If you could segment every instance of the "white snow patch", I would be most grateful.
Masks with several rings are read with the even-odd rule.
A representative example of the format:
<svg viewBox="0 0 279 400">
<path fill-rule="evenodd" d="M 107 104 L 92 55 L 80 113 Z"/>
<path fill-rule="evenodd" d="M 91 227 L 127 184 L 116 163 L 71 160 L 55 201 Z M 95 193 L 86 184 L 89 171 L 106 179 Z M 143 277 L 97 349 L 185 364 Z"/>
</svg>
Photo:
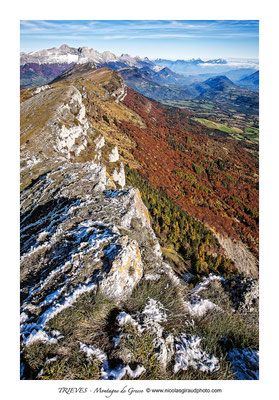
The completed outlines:
<svg viewBox="0 0 279 400">
<path fill-rule="evenodd" d="M 159 324 L 162 322 L 166 321 L 167 317 L 166 313 L 164 312 L 164 308 L 162 304 L 158 301 L 153 300 L 155 299 L 150 298 L 142 313 L 142 314 L 144 318 L 144 324 L 147 325 L 156 323 Z"/>
<path fill-rule="evenodd" d="M 95 289 L 96 289 L 96 283 L 91 283 L 87 285 L 81 285 L 77 287 L 71 295 L 67 296 L 62 304 L 58 304 L 51 307 L 39 318 L 43 321 L 42 322 L 43 326 L 53 317 L 64 309 L 70 307 L 83 293 L 91 291 Z"/>
<path fill-rule="evenodd" d="M 158 72 L 162 70 L 163 69 L 165 68 L 163 66 L 155 65 L 150 68 L 156 72 Z"/>
<path fill-rule="evenodd" d="M 23 311 L 20 315 L 20 324 L 21 324 L 27 321 L 28 319 L 28 315 L 24 312 Z"/>
<path fill-rule="evenodd" d="M 220 311 L 222 309 L 208 299 L 202 299 L 199 295 L 200 292 L 207 289 L 210 283 L 214 281 L 220 281 L 224 279 L 219 276 L 210 274 L 207 278 L 204 278 L 204 281 L 199 284 L 194 288 L 190 292 L 189 297 L 189 301 L 184 302 L 187 306 L 188 310 L 192 317 L 201 317 L 205 315 L 209 311 L 214 309 Z"/>
<path fill-rule="evenodd" d="M 86 201 L 84 202 L 82 202 L 76 206 L 71 206 L 68 211 L 67 214 L 68 215 L 73 214 L 74 211 L 78 209 L 80 209 L 85 206 L 86 206 L 88 202 Z"/>
<path fill-rule="evenodd" d="M 34 157 L 36 156 L 31 156 L 30 158 L 26 160 L 26 167 L 23 168 L 23 169 L 27 168 L 31 169 L 32 167 L 42 161 L 41 160 L 41 159 Z"/>
<path fill-rule="evenodd" d="M 153 334 L 154 338 L 153 342 L 156 350 L 158 359 L 161 364 L 166 367 L 172 356 L 174 351 L 173 347 L 174 343 L 173 335 L 169 335 L 165 339 L 163 336 L 163 328 L 161 325 L 162 322 L 166 321 L 167 315 L 164 310 L 163 306 L 160 302 L 150 298 L 148 301 L 146 306 L 143 311 L 139 317 L 142 321 L 142 326 Z"/>
<path fill-rule="evenodd" d="M 135 379 L 135 378 L 139 377 L 142 373 L 146 371 L 144 367 L 140 365 L 138 365 L 136 369 L 134 371 L 128 366 L 129 365 L 125 366 L 120 365 L 114 369 L 108 369 L 104 371 L 102 375 L 103 379 L 108 380 L 121 380 L 125 375 L 129 375 L 130 377 Z"/>
<path fill-rule="evenodd" d="M 53 336 L 57 337 L 61 336 L 61 335 L 60 331 L 56 330 L 52 330 L 51 333 Z"/>
<path fill-rule="evenodd" d="M 71 306 L 77 299 L 81 295 L 86 292 L 96 289 L 96 283 L 90 283 L 87 285 L 80 285 L 75 289 L 73 293 L 65 298 L 62 303 L 55 303 L 47 309 L 38 319 L 36 323 L 23 323 L 21 326 L 21 331 L 23 336 L 23 340 L 25 344 L 29 343 L 34 341 L 34 336 L 38 340 L 45 340 L 50 339 L 44 330 L 44 328 L 47 322 L 64 309 Z M 50 298 L 46 299 L 45 298 L 46 304 L 49 304 Z M 55 340 L 57 343 L 57 339 L 52 339 Z M 53 294 L 49 295 L 53 297 Z M 26 304 L 26 309 L 28 306 Z"/>
<path fill-rule="evenodd" d="M 119 365 L 114 369 L 110 369 L 107 356 L 103 351 L 92 346 L 88 346 L 80 342 L 80 351 L 85 352 L 88 359 L 95 357 L 102 363 L 101 374 L 102 379 L 107 380 L 120 380 L 127 374 L 132 378 L 136 378 L 142 374 L 146 369 L 142 366 L 138 365 L 134 371 L 128 366 Z"/>
<path fill-rule="evenodd" d="M 90 244 L 87 242 L 82 242 L 79 247 L 78 250 L 81 250 L 88 246 Z"/>
<path fill-rule="evenodd" d="M 39 372 L 36 377 L 38 379 L 39 378 L 43 375 L 44 369 L 43 367 Z"/>
<path fill-rule="evenodd" d="M 107 360 L 107 357 L 105 353 L 99 349 L 96 348 L 92 346 L 88 346 L 81 342 L 80 343 L 80 351 L 85 352 L 87 357 L 89 359 L 93 357 L 97 358 L 102 363 Z"/>
<path fill-rule="evenodd" d="M 127 312 L 121 312 L 117 317 L 116 319 L 118 323 L 121 327 L 127 324 L 130 324 L 136 328 L 139 332 L 143 332 L 144 330 L 139 324 L 131 315 L 126 313 Z"/>
<path fill-rule="evenodd" d="M 158 361 L 165 367 L 166 367 L 172 356 L 174 352 L 173 348 L 174 340 L 173 336 L 169 335 L 165 338 L 163 338 L 163 327 L 159 324 L 166 320 L 167 316 L 161 303 L 153 299 L 149 299 L 142 313 L 136 315 L 136 320 L 128 314 L 124 312 L 122 312 L 118 315 L 117 319 L 119 326 L 123 326 L 128 323 L 132 324 L 136 328 L 140 334 L 145 331 L 151 332 L 154 336 L 153 342 L 156 350 Z M 119 337 L 114 340 L 116 346 L 117 346 L 120 338 Z"/>
<path fill-rule="evenodd" d="M 25 253 L 21 256 L 20 260 L 21 264 L 25 258 L 25 257 L 29 257 L 32 254 L 36 254 L 34 253 L 39 252 L 44 248 L 50 248 L 49 244 L 47 243 L 43 243 L 43 244 L 36 247 L 32 246 L 31 247 L 29 251 Z"/>
<path fill-rule="evenodd" d="M 149 273 L 151 274 L 147 274 L 143 277 L 147 280 L 158 281 L 161 277 L 161 275 L 159 274 L 153 273 Z"/>
<path fill-rule="evenodd" d="M 186 302 L 189 311 L 192 317 L 201 317 L 205 315 L 208 311 L 215 309 L 221 310 L 219 307 L 207 299 L 193 298 L 191 298 L 191 300 Z"/>
<path fill-rule="evenodd" d="M 221 276 L 210 274 L 208 277 L 204 278 L 203 282 L 202 282 L 196 286 L 196 287 L 191 290 L 191 293 L 196 294 L 197 294 L 201 291 L 207 289 L 208 285 L 213 281 L 224 281 L 224 277 L 223 279 Z"/>
<path fill-rule="evenodd" d="M 164 269 L 165 269 L 168 276 L 174 284 L 174 285 L 179 286 L 183 285 L 182 284 L 181 281 L 174 272 L 170 265 L 164 262 L 165 263 L 162 263 Z"/>
<path fill-rule="evenodd" d="M 26 341 L 26 346 L 28 346 L 37 341 L 41 341 L 45 343 L 55 344 L 57 343 L 57 339 L 50 337 L 46 332 L 42 331 L 37 331 L 33 330 L 31 334 Z"/>
<path fill-rule="evenodd" d="M 201 338 L 194 336 L 184 335 L 179 338 L 176 338 L 176 345 L 175 343 L 176 351 L 175 360 L 174 373 L 176 373 L 180 370 L 186 370 L 190 367 L 193 367 L 194 369 L 198 369 L 204 372 L 214 372 L 220 368 L 219 364 L 219 360 L 213 355 L 209 355 L 204 351 L 200 347 Z"/>
<path fill-rule="evenodd" d="M 45 364 L 49 364 L 49 363 L 57 361 L 57 356 L 54 357 L 46 360 Z"/>
</svg>

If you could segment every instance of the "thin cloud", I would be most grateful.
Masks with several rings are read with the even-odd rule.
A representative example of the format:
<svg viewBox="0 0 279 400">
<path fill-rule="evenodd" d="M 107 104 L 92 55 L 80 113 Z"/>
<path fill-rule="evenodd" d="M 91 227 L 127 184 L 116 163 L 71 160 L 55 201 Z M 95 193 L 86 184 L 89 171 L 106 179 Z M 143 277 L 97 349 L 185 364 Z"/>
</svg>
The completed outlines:
<svg viewBox="0 0 279 400">
<path fill-rule="evenodd" d="M 21 27 L 22 35 L 33 33 L 53 33 L 62 32 L 66 35 L 72 33 L 78 34 L 80 32 L 88 33 L 88 35 L 107 35 L 106 39 L 111 36 L 118 37 L 122 36 L 121 32 L 123 29 L 123 36 L 129 36 L 136 39 L 138 35 L 143 35 L 148 38 L 151 37 L 160 37 L 164 38 L 164 34 L 169 35 L 173 34 L 173 37 L 186 37 L 198 35 L 204 37 L 206 32 L 206 36 L 212 36 L 217 35 L 223 36 L 230 35 L 230 37 L 238 36 L 249 37 L 258 36 L 258 26 L 257 21 L 248 22 L 238 21 L 199 21 L 195 22 L 189 21 L 136 21 L 79 21 L 51 21 L 36 20 L 32 21 L 21 21 Z"/>
<path fill-rule="evenodd" d="M 180 20 L 52 20 L 22 20 L 20 25 L 21 29 L 21 43 L 23 47 L 34 50 L 35 46 L 41 46 L 41 48 L 57 46 L 61 43 L 66 43 L 71 46 L 75 46 L 77 41 L 89 47 L 99 46 L 99 48 L 113 51 L 126 52 L 137 48 L 142 55 L 146 51 L 144 41 L 153 40 L 158 43 L 157 52 L 163 50 L 170 58 L 175 53 L 180 57 L 179 52 L 184 53 L 185 49 L 193 53 L 200 52 L 206 54 L 211 47 L 214 51 L 228 54 L 224 46 L 230 50 L 229 54 L 238 56 L 246 54 L 253 57 L 257 56 L 259 28 L 259 22 L 254 20 Z"/>
</svg>

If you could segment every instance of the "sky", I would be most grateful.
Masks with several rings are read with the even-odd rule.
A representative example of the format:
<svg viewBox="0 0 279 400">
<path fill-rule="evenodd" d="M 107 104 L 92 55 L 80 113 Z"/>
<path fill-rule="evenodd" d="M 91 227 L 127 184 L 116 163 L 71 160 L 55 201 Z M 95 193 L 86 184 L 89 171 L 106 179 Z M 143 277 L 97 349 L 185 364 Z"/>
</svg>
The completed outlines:
<svg viewBox="0 0 279 400">
<path fill-rule="evenodd" d="M 259 35 L 259 22 L 255 20 L 21 20 L 20 27 L 21 51 L 28 52 L 55 47 L 60 47 L 63 43 L 73 47 L 87 46 L 100 52 L 110 51 L 119 56 L 125 52 L 133 56 L 147 57 L 151 59 L 161 58 L 174 59 L 183 59 L 200 58 L 204 59 L 233 57 L 237 58 L 258 59 Z"/>
</svg>

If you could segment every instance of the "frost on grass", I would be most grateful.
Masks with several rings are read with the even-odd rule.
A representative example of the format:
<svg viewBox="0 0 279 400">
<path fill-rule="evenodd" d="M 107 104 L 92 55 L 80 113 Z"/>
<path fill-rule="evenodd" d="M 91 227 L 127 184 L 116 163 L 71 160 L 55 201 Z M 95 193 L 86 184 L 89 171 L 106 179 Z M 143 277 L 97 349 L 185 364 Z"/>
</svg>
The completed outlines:
<svg viewBox="0 0 279 400">
<path fill-rule="evenodd" d="M 202 317 L 210 311 L 215 309 L 216 310 L 221 310 L 218 306 L 209 300 L 207 299 L 202 299 L 198 294 L 207 289 L 211 282 L 215 281 L 219 281 L 223 279 L 219 276 L 214 275 L 210 274 L 209 277 L 205 278 L 202 282 L 193 289 L 192 289 L 186 302 L 187 307 L 189 312 L 192 317 L 197 317 L 198 318 Z"/>
<path fill-rule="evenodd" d="M 120 380 L 126 376 L 134 379 L 140 376 L 145 370 L 144 366 L 138 365 L 135 370 L 132 370 L 129 365 L 124 365 L 120 364 L 113 368 L 110 367 L 107 355 L 103 351 L 92 346 L 88 346 L 80 342 L 80 350 L 86 354 L 88 361 L 95 357 L 101 364 L 101 379 L 106 380 Z"/>
<path fill-rule="evenodd" d="M 157 281 L 161 278 L 161 274 L 153 273 L 149 273 L 151 274 L 145 274 L 144 277 L 145 280 Z"/>
<path fill-rule="evenodd" d="M 25 344 L 28 345 L 34 342 L 39 340 L 44 342 L 57 343 L 58 339 L 50 337 L 44 330 L 47 322 L 64 309 L 71 306 L 83 293 L 91 291 L 96 289 L 96 283 L 91 283 L 87 285 L 81 285 L 76 288 L 71 295 L 68 295 L 60 304 L 53 300 L 53 304 L 38 318 L 36 322 L 24 322 L 21 326 L 21 333 Z"/>
<path fill-rule="evenodd" d="M 126 324 L 134 326 L 140 335 L 151 333 L 153 337 L 153 343 L 156 356 L 162 367 L 165 368 L 174 356 L 175 361 L 174 374 L 181 370 L 186 370 L 191 367 L 206 373 L 210 373 L 216 371 L 220 368 L 219 361 L 214 355 L 210 355 L 203 351 L 200 345 L 201 340 L 198 336 L 185 335 L 175 338 L 171 334 L 167 334 L 164 330 L 163 323 L 167 321 L 167 316 L 166 311 L 161 303 L 151 298 L 149 298 L 143 311 L 132 316 L 122 311 L 117 318 L 120 329 L 120 338 L 126 334 L 121 331 Z M 119 341 L 119 337 L 115 339 L 115 347 L 117 347 Z"/>
<path fill-rule="evenodd" d="M 210 301 L 206 299 L 194 298 L 190 298 L 190 301 L 186 302 L 188 309 L 189 312 L 192 317 L 201 317 L 205 315 L 208 311 L 219 308 L 216 305 Z"/>
<path fill-rule="evenodd" d="M 194 289 L 192 289 L 191 293 L 195 295 L 199 294 L 201 291 L 206 290 L 211 282 L 216 281 L 225 281 L 223 280 L 225 279 L 218 275 L 210 274 L 209 276 L 204 278 L 202 282 L 197 285 Z"/>
<path fill-rule="evenodd" d="M 165 369 L 173 354 L 173 345 L 174 339 L 172 335 L 168 335 L 165 337 L 163 333 L 164 330 L 161 324 L 166 321 L 167 315 L 162 304 L 158 301 L 151 298 L 149 298 L 145 307 L 144 310 L 133 317 L 125 312 L 122 312 L 118 315 L 117 320 L 121 329 L 127 324 L 131 324 L 137 330 L 140 335 L 144 335 L 146 333 L 151 333 L 153 337 L 153 343 L 157 359 Z M 116 341 L 116 347 L 119 341 L 120 340 Z M 121 332 L 120 337 L 124 336 Z"/>
<path fill-rule="evenodd" d="M 202 350 L 200 344 L 201 340 L 202 339 L 196 336 L 184 335 L 179 338 L 176 338 L 175 343 L 176 353 L 175 357 L 174 374 L 181 370 L 187 370 L 191 367 L 199 370 L 203 372 L 211 373 L 218 370 L 220 368 L 218 359 L 214 355 L 209 355 L 204 351 Z"/>
<path fill-rule="evenodd" d="M 122 327 L 126 325 L 126 324 L 130 324 L 136 328 L 139 332 L 143 332 L 143 330 L 144 330 L 136 320 L 129 314 L 123 311 L 118 315 L 116 319 L 120 327 Z"/>
<path fill-rule="evenodd" d="M 152 326 L 156 323 L 160 323 L 159 324 L 166 320 L 167 316 L 164 310 L 164 309 L 163 305 L 158 301 L 153 300 L 155 299 L 149 299 L 147 304 L 144 309 L 142 313 L 144 320 L 144 325 L 148 326 L 148 325 Z"/>
<path fill-rule="evenodd" d="M 39 341 L 46 343 L 55 344 L 57 343 L 57 339 L 50 336 L 45 332 L 41 330 L 37 331 L 33 331 L 26 341 L 26 346 L 28 346 L 34 343 L 34 342 Z"/>
</svg>

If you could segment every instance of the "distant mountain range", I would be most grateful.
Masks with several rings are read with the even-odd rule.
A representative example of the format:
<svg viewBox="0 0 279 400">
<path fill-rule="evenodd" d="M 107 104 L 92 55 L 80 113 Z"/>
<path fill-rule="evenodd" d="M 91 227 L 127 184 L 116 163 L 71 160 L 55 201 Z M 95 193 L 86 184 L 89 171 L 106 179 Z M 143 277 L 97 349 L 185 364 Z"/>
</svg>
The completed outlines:
<svg viewBox="0 0 279 400">
<path fill-rule="evenodd" d="M 22 52 L 20 55 L 20 65 L 23 65 L 31 63 L 43 64 L 64 63 L 78 63 L 80 64 L 90 62 L 94 62 L 99 64 L 115 62 L 119 63 L 124 66 L 143 66 L 147 64 L 154 64 L 147 58 L 133 57 L 127 54 L 123 54 L 119 57 L 108 51 L 101 53 L 93 49 L 86 47 L 74 48 L 64 44 L 58 48 L 54 48 L 41 50 L 35 52 L 27 53 Z"/>
<path fill-rule="evenodd" d="M 195 92 L 190 88 L 186 86 L 190 81 L 185 76 L 175 73 L 166 67 L 159 70 L 153 68 L 145 67 L 140 69 L 135 67 L 133 68 L 129 68 L 119 69 L 118 71 L 125 81 L 128 86 L 148 97 L 159 100 L 162 99 L 187 99 L 195 96 Z"/>
<path fill-rule="evenodd" d="M 258 110 L 258 94 L 246 88 L 240 87 L 225 76 L 219 76 L 205 80 L 205 82 L 193 83 L 186 86 L 187 78 L 173 72 L 167 68 L 165 68 L 157 72 L 148 67 L 142 68 L 133 67 L 120 69 L 118 72 L 122 77 L 127 85 L 138 92 L 148 97 L 158 100 L 180 100 L 184 99 L 207 100 L 218 103 L 230 108 L 237 108 L 240 112 L 257 114 Z M 84 64 L 75 64 L 55 78 L 51 83 L 57 82 L 68 78 L 72 79 L 92 72 L 97 69 L 97 64 L 91 62 Z"/>
<path fill-rule="evenodd" d="M 244 75 L 238 77 L 238 80 L 256 71 L 258 68 L 256 64 L 230 62 L 224 59 L 214 59 L 204 60 L 200 59 L 180 60 L 174 60 L 162 59 L 150 60 L 146 57 L 142 58 L 138 56 L 134 57 L 128 54 L 124 54 L 117 56 L 108 50 L 101 53 L 93 49 L 86 47 L 73 48 L 65 44 L 57 48 L 45 49 L 28 53 L 21 52 L 20 57 L 20 65 L 23 67 L 31 63 L 40 65 L 49 64 L 65 64 L 95 62 L 99 67 L 108 67 L 117 71 L 119 68 L 134 67 L 141 68 L 147 66 L 153 68 L 156 73 L 166 67 L 174 72 L 190 75 L 210 74 L 214 73 L 215 75 L 228 73 L 230 71 L 243 69 Z M 227 76 L 231 79 L 233 77 Z"/>
<path fill-rule="evenodd" d="M 258 94 L 248 89 L 240 87 L 234 83 L 229 79 L 225 76 L 216 76 L 218 77 L 211 78 L 201 83 L 193 84 L 190 86 L 198 92 L 198 95 L 194 98 L 199 99 L 208 100 L 234 108 L 236 107 L 241 109 L 241 112 L 257 114 L 258 112 L 259 103 Z"/>
<path fill-rule="evenodd" d="M 29 87 L 43 85 L 57 79 L 63 79 L 72 74 L 83 73 L 89 69 L 96 69 L 107 67 L 120 73 L 126 84 L 143 95 L 158 100 L 173 100 L 204 99 L 224 103 L 228 103 L 232 106 L 243 107 L 244 112 L 257 112 L 258 104 L 258 96 L 250 90 L 258 91 L 258 73 L 252 64 L 247 68 L 239 68 L 223 59 L 204 60 L 198 59 L 172 61 L 165 59 L 157 59 L 152 61 L 147 58 L 133 57 L 127 54 L 123 54 L 119 57 L 108 51 L 101 53 L 87 47 L 74 48 L 64 44 L 58 48 L 45 49 L 29 53 L 21 53 L 20 57 L 21 71 L 21 87 Z M 225 67 L 226 73 L 221 73 Z"/>
<path fill-rule="evenodd" d="M 196 70 L 202 66 L 205 66 L 209 64 L 211 65 L 218 66 L 222 65 L 222 66 L 227 64 L 227 61 L 223 59 L 217 59 L 209 60 L 205 61 L 199 58 L 198 59 L 182 60 L 175 60 L 175 61 L 164 59 L 157 59 L 153 61 L 157 65 L 170 68 L 171 69 L 176 72 L 180 72 L 181 73 L 186 72 L 190 73 L 191 72 L 195 72 Z"/>
<path fill-rule="evenodd" d="M 233 82 L 225 76 L 219 76 L 210 78 L 201 82 L 190 83 L 187 77 L 175 73 L 166 67 L 158 72 L 156 72 L 147 67 L 139 69 L 133 68 L 120 69 L 119 72 L 128 86 L 148 97 L 159 100 L 185 100 L 189 99 L 208 100 L 219 103 L 234 108 L 241 108 L 241 111 L 247 113 L 258 113 L 258 94 L 246 88 L 238 86 L 238 82 Z"/>
<path fill-rule="evenodd" d="M 142 68 L 148 65 L 153 66 L 155 65 L 147 58 L 133 57 L 127 54 L 123 54 L 119 57 L 108 51 L 101 53 L 93 49 L 87 47 L 73 48 L 65 44 L 57 48 L 45 49 L 29 53 L 21 52 L 20 58 L 21 87 L 29 87 L 46 84 L 51 81 L 74 64 L 80 64 L 95 63 L 99 68 L 106 67 L 116 70 L 121 68 L 134 67 Z"/>
<path fill-rule="evenodd" d="M 249 74 L 254 72 L 258 70 L 258 64 L 254 63 L 247 62 L 247 60 L 235 62 L 230 61 L 222 59 L 215 59 L 203 60 L 199 59 L 183 60 L 175 60 L 175 61 L 164 59 L 157 59 L 153 61 L 156 65 L 163 67 L 167 67 L 173 71 L 181 74 L 192 75 L 194 76 L 206 74 L 215 75 L 225 75 L 234 71 L 231 76 L 228 76 L 230 79 L 239 74 L 236 71 L 242 70 L 240 72 L 241 77 L 243 77 L 242 72 L 247 76 Z M 239 75 L 237 79 L 240 79 Z"/>
</svg>

